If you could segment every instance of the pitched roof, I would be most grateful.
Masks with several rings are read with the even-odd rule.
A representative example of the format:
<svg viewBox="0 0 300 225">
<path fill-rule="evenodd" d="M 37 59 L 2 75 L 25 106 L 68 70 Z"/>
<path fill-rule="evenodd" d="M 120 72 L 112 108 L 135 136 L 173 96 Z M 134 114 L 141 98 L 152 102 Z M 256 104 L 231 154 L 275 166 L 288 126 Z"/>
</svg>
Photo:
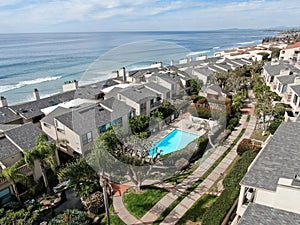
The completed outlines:
<svg viewBox="0 0 300 225">
<path fill-rule="evenodd" d="M 149 82 L 145 84 L 145 87 L 155 92 L 163 93 L 167 93 L 165 92 L 171 91 L 169 89 L 158 84 L 153 82 Z"/>
<path fill-rule="evenodd" d="M 300 214 L 278 209 L 255 203 L 250 203 L 239 222 L 238 225 L 255 225 L 253 224 L 270 225 L 278 224 L 285 225 L 296 225 L 300 224 Z"/>
<path fill-rule="evenodd" d="M 143 85 L 141 86 L 134 86 L 126 88 L 119 92 L 119 94 L 124 96 L 129 99 L 130 99 L 135 102 L 140 103 L 144 101 L 146 101 L 153 98 L 153 97 L 157 97 L 157 93 L 154 92 L 148 89 Z"/>
<path fill-rule="evenodd" d="M 67 109 L 59 106 L 59 107 L 56 108 L 56 109 L 51 112 L 41 120 L 41 122 L 45 122 L 46 123 L 54 126 L 54 118 L 58 117 L 59 116 L 67 113 L 70 112 L 70 109 Z"/>
<path fill-rule="evenodd" d="M 284 50 L 296 48 L 300 48 L 300 42 L 296 42 L 296 43 L 288 45 L 285 49 L 284 47 Z"/>
<path fill-rule="evenodd" d="M 9 123 L 20 119 L 22 118 L 7 107 L 1 107 L 0 110 L 0 124 L 4 124 Z"/>
<path fill-rule="evenodd" d="M 273 66 L 271 62 L 269 62 L 264 65 L 264 69 L 271 75 L 279 75 L 281 70 L 289 70 L 296 74 L 300 74 L 300 70 L 295 67 L 292 65 L 288 63 L 285 63 L 281 61 L 277 64 L 273 64 Z"/>
<path fill-rule="evenodd" d="M 54 95 L 49 97 L 34 101 L 18 104 L 19 105 L 10 106 L 10 108 L 18 113 L 23 117 L 27 119 L 30 119 L 39 116 L 43 115 L 43 112 L 40 110 L 42 109 L 59 104 L 60 103 L 68 101 L 74 99 L 74 95 L 75 91 L 68 91 L 70 92 L 66 92 Z"/>
<path fill-rule="evenodd" d="M 0 160 L 3 159 L 7 158 L 16 154 L 21 151 L 12 143 L 5 137 L 0 137 Z"/>
<path fill-rule="evenodd" d="M 244 177 L 241 182 L 242 185 L 274 191 L 276 190 L 277 184 L 280 178 L 293 179 L 295 175 L 295 171 L 299 171 L 299 165 L 300 153 L 299 149 L 300 143 L 299 135 L 300 131 L 300 123 L 283 122 L 277 130 L 270 141 L 258 156 L 257 160 L 253 164 Z"/>
<path fill-rule="evenodd" d="M 37 127 L 33 124 L 32 123 L 28 123 L 23 125 L 9 130 L 5 132 L 6 137 L 9 139 L 22 149 L 25 150 L 30 150 L 34 148 L 35 146 L 37 136 L 42 133 L 42 130 Z"/>
<path fill-rule="evenodd" d="M 286 75 L 284 76 L 277 76 L 276 78 L 280 83 L 285 84 L 290 84 L 294 83 L 296 76 L 297 75 Z"/>
<path fill-rule="evenodd" d="M 291 85 L 290 87 L 299 97 L 300 95 L 300 85 Z"/>
<path fill-rule="evenodd" d="M 122 90 L 124 89 L 120 87 L 116 87 L 112 88 L 108 93 L 106 93 L 104 97 L 106 98 L 117 97 L 117 94 Z"/>
</svg>

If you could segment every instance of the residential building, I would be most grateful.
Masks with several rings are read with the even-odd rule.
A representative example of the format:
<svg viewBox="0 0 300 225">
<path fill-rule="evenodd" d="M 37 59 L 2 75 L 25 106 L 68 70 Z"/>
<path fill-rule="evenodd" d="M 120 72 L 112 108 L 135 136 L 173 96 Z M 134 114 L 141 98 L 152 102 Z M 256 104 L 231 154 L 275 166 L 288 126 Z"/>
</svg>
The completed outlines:
<svg viewBox="0 0 300 225">
<path fill-rule="evenodd" d="M 35 147 L 36 139 L 38 135 L 42 133 L 41 129 L 40 129 L 31 123 L 20 125 L 0 125 L 0 170 L 4 169 L 13 165 L 14 163 L 23 158 L 24 151 L 29 151 Z M 10 199 L 11 189 L 10 185 L 7 180 L 0 180 L 0 201 L 5 202 Z M 35 166 L 33 171 L 25 165 L 18 168 L 19 172 L 29 176 L 33 175 L 34 180 L 38 180 L 41 176 L 41 171 L 39 166 Z"/>
<path fill-rule="evenodd" d="M 94 142 L 100 133 L 104 132 L 112 125 L 119 125 L 124 128 L 125 132 L 129 132 L 128 120 L 136 114 L 131 107 L 113 97 L 108 99 L 104 100 L 97 104 L 91 103 L 85 103 L 74 108 L 68 108 L 58 107 L 41 120 L 42 130 L 48 135 L 59 143 L 60 149 L 63 152 L 69 155 L 73 156 L 77 154 L 84 155 L 91 151 Z"/>
<path fill-rule="evenodd" d="M 284 60 L 290 60 L 294 62 L 300 62 L 300 42 L 296 42 L 296 43 L 289 45 L 284 48 L 280 51 L 280 54 L 279 59 Z"/>
<path fill-rule="evenodd" d="M 126 88 L 125 88 L 118 93 L 117 99 L 125 103 L 129 106 L 135 109 L 136 116 L 137 115 L 145 114 L 149 116 L 151 112 L 158 108 L 161 104 L 161 95 L 156 92 L 149 89 L 144 85 L 140 85 L 138 86 L 133 86 Z"/>
<path fill-rule="evenodd" d="M 250 166 L 247 173 L 240 183 L 241 187 L 238 203 L 237 214 L 233 224 L 237 222 L 240 217 L 239 225 L 252 224 L 299 224 L 300 218 L 300 207 L 298 203 L 300 200 L 300 176 L 299 163 L 300 153 L 299 149 L 300 143 L 299 135 L 300 131 L 300 123 L 283 122 L 272 137 L 271 137 Z"/>
</svg>

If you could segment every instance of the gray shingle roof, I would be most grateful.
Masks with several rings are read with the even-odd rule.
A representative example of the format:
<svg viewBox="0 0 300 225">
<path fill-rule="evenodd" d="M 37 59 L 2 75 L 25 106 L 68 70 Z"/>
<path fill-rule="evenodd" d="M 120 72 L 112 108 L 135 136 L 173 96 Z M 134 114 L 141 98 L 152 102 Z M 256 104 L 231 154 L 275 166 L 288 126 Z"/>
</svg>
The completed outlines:
<svg viewBox="0 0 300 225">
<path fill-rule="evenodd" d="M 285 84 L 290 84 L 294 83 L 294 81 L 296 77 L 295 75 L 288 75 L 284 76 L 277 76 L 277 79 L 280 83 Z"/>
<path fill-rule="evenodd" d="M 12 143 L 5 137 L 1 137 L 0 140 L 0 160 L 3 159 L 7 158 L 14 155 L 19 152 L 21 151 Z"/>
<path fill-rule="evenodd" d="M 94 100 L 95 99 L 99 99 L 99 97 L 103 94 L 102 90 L 105 88 L 113 86 L 117 84 L 119 84 L 111 79 L 108 79 L 106 80 L 95 83 L 89 85 L 81 86 L 76 90 L 75 94 L 75 98 L 79 98 L 90 99 Z"/>
<path fill-rule="evenodd" d="M 41 120 L 41 122 L 45 122 L 46 123 L 54 126 L 54 118 L 55 118 L 59 116 L 67 113 L 71 111 L 70 110 L 59 106 L 60 107 L 58 107 L 54 110 L 51 112 Z"/>
<path fill-rule="evenodd" d="M 214 72 L 217 71 L 215 72 L 220 72 L 225 71 L 215 66 L 215 64 L 208 64 L 208 68 Z"/>
<path fill-rule="evenodd" d="M 33 124 L 31 123 L 29 123 L 9 130 L 5 132 L 5 135 L 18 146 L 22 149 L 25 150 L 29 150 L 34 149 L 37 136 L 42 133 L 42 130 L 37 127 Z"/>
<path fill-rule="evenodd" d="M 83 107 L 79 109 L 75 109 L 62 115 L 54 117 L 59 121 L 66 126 L 71 129 L 78 134 L 84 134 L 89 131 L 93 128 L 97 128 L 110 122 L 121 117 L 121 116 L 129 114 L 133 109 L 125 103 L 113 98 L 109 99 L 105 100 L 100 103 L 113 111 L 108 110 L 98 105 L 91 105 L 87 107 Z"/>
<path fill-rule="evenodd" d="M 17 112 L 22 116 L 27 119 L 29 119 L 43 115 L 43 113 L 41 109 L 56 105 L 60 103 L 62 103 L 74 99 L 74 95 L 75 91 L 68 91 L 70 92 L 66 92 L 58 94 L 45 98 L 35 101 L 33 101 L 16 105 L 12 106 L 10 106 L 10 108 Z"/>
<path fill-rule="evenodd" d="M 154 92 L 148 89 L 142 85 L 143 86 L 134 86 L 126 88 L 119 92 L 119 94 L 124 96 L 129 99 L 130 99 L 135 102 L 140 103 L 147 100 L 154 98 L 152 97 L 157 97 L 157 93 Z"/>
<path fill-rule="evenodd" d="M 106 98 L 117 97 L 117 94 L 122 90 L 124 89 L 119 87 L 115 87 L 113 88 L 107 93 L 106 93 L 104 97 Z"/>
<path fill-rule="evenodd" d="M 0 124 L 4 124 L 19 120 L 20 118 L 21 120 L 21 117 L 10 110 L 9 108 L 5 107 L 1 107 L 0 110 Z"/>
<path fill-rule="evenodd" d="M 299 137 L 300 131 L 300 123 L 283 122 L 277 130 L 270 141 L 262 151 L 250 169 L 244 177 L 241 182 L 242 185 L 274 191 L 276 190 L 277 184 L 280 178 L 294 179 L 295 172 L 299 170 L 300 160 L 300 150 L 299 152 L 300 141 Z"/>
<path fill-rule="evenodd" d="M 145 84 L 146 87 L 156 92 L 156 91 L 160 93 L 165 93 L 169 91 L 169 89 L 162 86 L 153 82 L 149 82 Z"/>
<path fill-rule="evenodd" d="M 294 73 L 295 74 L 300 74 L 300 70 L 296 68 L 292 65 L 288 63 L 285 63 L 281 61 L 280 60 L 279 64 L 275 64 L 275 65 L 270 62 L 268 62 L 264 65 L 264 69 L 269 73 L 267 74 L 273 75 L 271 76 L 279 75 L 281 70 L 288 70 L 288 69 Z"/>
<path fill-rule="evenodd" d="M 300 95 L 300 85 L 291 85 L 290 87 L 299 97 Z"/>
<path fill-rule="evenodd" d="M 213 74 L 215 73 L 211 70 L 207 68 L 209 67 L 204 67 L 200 68 L 189 68 L 184 71 L 190 75 L 190 76 L 195 77 L 195 73 L 194 75 L 195 72 L 198 73 L 202 74 L 203 76 L 207 76 L 207 77 L 215 75 Z"/>
<path fill-rule="evenodd" d="M 300 214 L 295 213 L 282 210 L 262 205 L 255 203 L 251 203 L 247 208 L 239 222 L 238 225 L 271 225 L 299 225 L 300 223 Z"/>
<path fill-rule="evenodd" d="M 204 92 L 205 92 L 209 89 L 210 89 L 216 92 L 221 93 L 223 92 L 220 86 L 215 84 L 212 84 L 204 88 Z"/>
</svg>

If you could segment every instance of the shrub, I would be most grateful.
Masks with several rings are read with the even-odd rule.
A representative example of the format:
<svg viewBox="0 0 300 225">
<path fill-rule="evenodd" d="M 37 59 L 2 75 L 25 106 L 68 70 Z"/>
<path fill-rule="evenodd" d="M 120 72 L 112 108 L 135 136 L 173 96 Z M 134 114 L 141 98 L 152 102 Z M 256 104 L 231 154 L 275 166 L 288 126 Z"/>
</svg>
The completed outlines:
<svg viewBox="0 0 300 225">
<path fill-rule="evenodd" d="M 68 209 L 62 214 L 60 214 L 53 218 L 49 223 L 49 225 L 88 225 L 92 224 L 90 217 L 89 219 L 86 212 L 77 210 L 72 210 Z"/>
<path fill-rule="evenodd" d="M 273 134 L 274 134 L 278 127 L 281 125 L 282 121 L 280 120 L 273 120 L 270 125 L 269 128 L 270 133 Z"/>
<path fill-rule="evenodd" d="M 240 156 L 245 152 L 249 151 L 256 152 L 254 151 L 259 151 L 261 147 L 258 146 L 253 144 L 252 143 L 251 139 L 244 138 L 239 144 L 237 148 L 237 152 Z"/>
<path fill-rule="evenodd" d="M 7 203 L 2 206 L 5 210 L 11 210 L 16 211 L 20 209 L 21 207 L 20 203 L 15 201 L 11 201 Z"/>
<path fill-rule="evenodd" d="M 235 117 L 235 118 L 230 119 L 229 123 L 229 127 L 231 125 L 234 127 L 238 125 L 239 121 L 239 119 Z"/>
<path fill-rule="evenodd" d="M 207 146 L 209 142 L 208 135 L 207 133 L 198 138 L 197 143 L 197 151 L 195 151 L 190 159 L 190 162 L 193 162 L 197 160 L 203 156 L 207 147 Z"/>
</svg>

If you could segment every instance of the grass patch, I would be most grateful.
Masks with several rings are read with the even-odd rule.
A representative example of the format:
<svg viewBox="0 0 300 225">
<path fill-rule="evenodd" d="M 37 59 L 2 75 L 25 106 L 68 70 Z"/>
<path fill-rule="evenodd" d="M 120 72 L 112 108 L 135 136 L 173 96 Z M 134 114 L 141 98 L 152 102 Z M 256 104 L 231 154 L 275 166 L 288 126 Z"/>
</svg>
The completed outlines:
<svg viewBox="0 0 300 225">
<path fill-rule="evenodd" d="M 247 122 L 249 122 L 251 118 L 251 115 L 248 115 L 246 121 Z"/>
<path fill-rule="evenodd" d="M 250 138 L 255 140 L 262 141 L 262 142 L 266 141 L 266 140 L 270 134 L 270 132 L 269 131 L 265 131 L 265 135 L 263 137 L 262 133 L 263 135 L 263 130 L 261 129 L 257 129 L 259 130 L 254 130 Z"/>
<path fill-rule="evenodd" d="M 201 221 L 202 218 L 208 207 L 209 207 L 216 201 L 218 197 L 216 196 L 204 194 L 200 199 L 198 199 L 195 203 L 186 213 L 178 222 L 178 224 L 184 224 L 189 221 L 196 222 Z"/>
<path fill-rule="evenodd" d="M 158 188 L 153 186 L 149 186 L 145 188 L 143 188 L 141 193 L 135 193 L 133 189 L 129 189 L 127 194 L 126 192 L 124 196 L 123 195 L 123 200 L 126 207 L 130 213 L 139 219 L 151 209 L 164 195 L 168 193 L 169 192 L 164 189 Z"/>
<path fill-rule="evenodd" d="M 194 165 L 194 166 L 187 170 L 179 174 L 177 174 L 165 180 L 165 182 L 170 183 L 174 185 L 175 185 L 182 182 L 184 180 L 196 170 L 198 166 L 196 165 Z"/>
<path fill-rule="evenodd" d="M 118 215 L 114 213 L 113 206 L 111 205 L 109 210 L 110 214 L 110 223 L 114 225 L 126 225 L 118 216 Z M 106 213 L 102 214 L 98 217 L 105 217 L 101 222 L 100 224 L 102 225 L 106 225 L 107 224 L 107 220 L 105 214 Z"/>
</svg>

